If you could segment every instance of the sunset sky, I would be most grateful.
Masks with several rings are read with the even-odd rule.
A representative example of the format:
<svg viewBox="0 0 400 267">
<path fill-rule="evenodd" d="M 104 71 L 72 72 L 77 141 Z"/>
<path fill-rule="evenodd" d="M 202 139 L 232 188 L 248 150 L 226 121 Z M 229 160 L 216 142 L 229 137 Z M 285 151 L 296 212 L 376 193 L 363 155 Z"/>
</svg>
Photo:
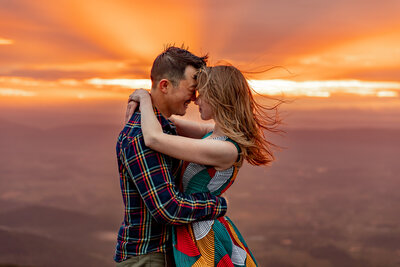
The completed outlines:
<svg viewBox="0 0 400 267">
<path fill-rule="evenodd" d="M 297 96 L 329 97 L 335 94 L 398 98 L 400 93 L 400 1 L 343 0 L 331 1 L 326 0 L 272 1 L 257 0 L 251 1 L 177 1 L 150 1 L 106 0 L 96 1 L 60 0 L 56 1 L 0 0 L 0 97 L 4 100 L 19 98 L 39 99 L 126 98 L 132 87 L 149 87 L 149 73 L 153 59 L 161 52 L 165 44 L 172 43 L 179 45 L 183 43 L 195 54 L 209 54 L 211 65 L 224 59 L 244 71 L 261 71 L 275 66 L 279 67 L 261 74 L 249 76 L 256 91 L 276 95 L 283 94 Z"/>
<path fill-rule="evenodd" d="M 282 122 L 272 131 L 263 131 L 266 142 L 277 145 L 271 147 L 276 159 L 269 167 L 244 165 L 228 194 L 228 213 L 240 230 L 261 266 L 400 266 L 399 186 L 400 128 L 400 0 L 85 0 L 0 0 L 0 266 L 115 266 L 113 259 L 118 228 L 124 216 L 121 196 L 116 147 L 119 133 L 126 126 L 125 117 L 128 98 L 135 88 L 150 88 L 150 71 L 153 61 L 168 44 L 183 45 L 198 56 L 209 54 L 209 65 L 229 63 L 243 71 L 255 93 L 255 101 L 263 107 L 279 106 L 256 115 L 268 115 Z M 201 121 L 198 105 L 191 103 L 183 119 Z"/>
</svg>

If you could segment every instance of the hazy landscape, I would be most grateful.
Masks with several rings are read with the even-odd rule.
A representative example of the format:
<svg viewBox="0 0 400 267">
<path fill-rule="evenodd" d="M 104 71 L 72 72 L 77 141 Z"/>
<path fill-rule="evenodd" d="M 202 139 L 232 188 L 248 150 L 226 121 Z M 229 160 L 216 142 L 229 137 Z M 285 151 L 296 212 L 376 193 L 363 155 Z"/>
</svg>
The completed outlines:
<svg viewBox="0 0 400 267">
<path fill-rule="evenodd" d="M 400 266 L 400 200 L 399 187 L 400 130 L 398 124 L 376 125 L 371 123 L 368 128 L 368 111 L 348 119 L 344 110 L 330 117 L 346 123 L 335 127 L 325 127 L 330 122 L 301 125 L 297 123 L 285 125 L 287 133 L 284 137 L 275 136 L 274 141 L 285 148 L 277 153 L 277 161 L 270 167 L 253 167 L 246 165 L 240 170 L 238 179 L 227 194 L 229 199 L 229 215 L 241 231 L 260 265 L 276 267 L 313 266 L 322 267 L 371 266 Z M 47 107 L 37 110 L 1 108 L 0 123 L 0 266 L 16 265 L 24 266 L 114 266 L 113 259 L 116 233 L 122 218 L 122 205 L 115 153 L 115 140 L 122 126 L 116 119 L 124 107 L 120 104 L 96 114 L 95 110 L 79 115 L 79 108 L 52 110 Z M 291 120 L 301 121 L 314 120 L 308 114 L 312 111 L 292 112 Z M 371 118 L 384 117 L 390 121 L 390 115 L 370 112 Z M 318 115 L 313 118 L 318 122 Z"/>
</svg>

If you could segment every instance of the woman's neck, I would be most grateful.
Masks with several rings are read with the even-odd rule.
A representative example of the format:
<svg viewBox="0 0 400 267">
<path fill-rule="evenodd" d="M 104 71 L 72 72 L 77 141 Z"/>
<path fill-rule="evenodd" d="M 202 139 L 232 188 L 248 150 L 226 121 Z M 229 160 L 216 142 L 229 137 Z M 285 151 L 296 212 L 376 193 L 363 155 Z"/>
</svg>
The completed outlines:
<svg viewBox="0 0 400 267">
<path fill-rule="evenodd" d="M 213 130 L 212 136 L 223 136 L 225 135 L 222 130 L 220 126 L 216 123 Z"/>
</svg>

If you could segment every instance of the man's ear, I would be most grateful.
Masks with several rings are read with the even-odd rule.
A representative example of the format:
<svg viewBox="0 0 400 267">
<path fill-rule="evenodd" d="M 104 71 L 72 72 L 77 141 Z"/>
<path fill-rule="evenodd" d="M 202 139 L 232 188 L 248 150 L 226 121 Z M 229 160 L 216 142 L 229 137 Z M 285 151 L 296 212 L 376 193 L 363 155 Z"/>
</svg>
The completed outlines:
<svg viewBox="0 0 400 267">
<path fill-rule="evenodd" d="M 168 93 L 169 88 L 171 83 L 168 79 L 164 79 L 160 80 L 159 84 L 159 88 L 161 92 L 165 94 Z"/>
</svg>

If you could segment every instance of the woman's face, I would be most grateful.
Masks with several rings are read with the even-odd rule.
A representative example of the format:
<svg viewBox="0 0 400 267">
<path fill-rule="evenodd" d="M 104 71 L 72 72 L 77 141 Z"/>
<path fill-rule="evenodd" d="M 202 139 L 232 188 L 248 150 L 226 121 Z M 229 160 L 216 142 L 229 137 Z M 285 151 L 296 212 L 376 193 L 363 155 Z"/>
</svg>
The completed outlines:
<svg viewBox="0 0 400 267">
<path fill-rule="evenodd" d="M 202 120 L 208 120 L 213 119 L 213 113 L 211 105 L 207 102 L 207 100 L 203 97 L 201 93 L 199 93 L 199 94 L 195 101 L 195 104 L 199 106 L 199 110 L 201 117 Z"/>
</svg>

